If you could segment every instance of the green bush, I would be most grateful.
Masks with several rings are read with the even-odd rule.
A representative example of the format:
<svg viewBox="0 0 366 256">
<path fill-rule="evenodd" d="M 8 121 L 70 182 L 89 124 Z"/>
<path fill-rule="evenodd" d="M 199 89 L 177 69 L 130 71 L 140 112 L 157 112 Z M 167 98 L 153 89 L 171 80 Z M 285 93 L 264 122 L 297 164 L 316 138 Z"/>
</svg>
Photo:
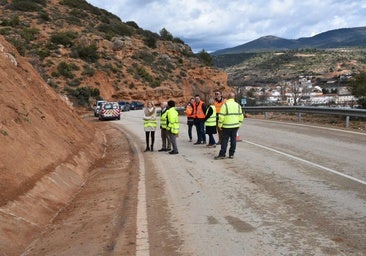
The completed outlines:
<svg viewBox="0 0 366 256">
<path fill-rule="evenodd" d="M 132 27 L 136 29 L 139 29 L 139 27 L 136 22 L 132 21 L 127 21 L 126 24 L 127 25 Z"/>
<path fill-rule="evenodd" d="M 41 60 L 45 59 L 46 57 L 50 56 L 50 50 L 46 48 L 44 49 L 38 49 L 37 53 Z"/>
<path fill-rule="evenodd" d="M 44 6 L 46 5 L 46 1 L 45 0 L 41 1 L 40 0 L 38 1 L 17 0 L 13 0 L 13 1 L 10 6 L 11 9 L 25 12 L 33 12 L 38 11 L 41 7 L 42 9 L 42 5 Z"/>
<path fill-rule="evenodd" d="M 174 39 L 172 34 L 167 30 L 164 28 L 160 30 L 160 35 L 162 40 L 169 41 L 173 41 L 173 39 Z"/>
<path fill-rule="evenodd" d="M 92 77 L 94 75 L 95 71 L 90 65 L 85 65 L 83 66 L 84 70 L 82 73 L 82 75 L 86 75 L 90 77 Z"/>
<path fill-rule="evenodd" d="M 101 32 L 103 32 L 106 34 L 111 35 L 130 36 L 131 36 L 133 31 L 131 27 L 127 25 L 122 23 L 118 24 L 105 24 L 105 23 L 100 25 L 96 28 Z"/>
<path fill-rule="evenodd" d="M 84 0 L 63 0 L 59 2 L 61 3 L 59 4 L 64 5 L 71 7 L 76 8 L 83 10 L 89 10 L 93 9 L 93 6 L 88 3 Z"/>
<path fill-rule="evenodd" d="M 213 63 L 211 55 L 209 54 L 204 50 L 200 51 L 197 55 L 197 57 L 207 66 L 212 66 Z"/>
<path fill-rule="evenodd" d="M 150 36 L 145 37 L 144 40 L 145 45 L 153 49 L 157 48 L 156 44 L 157 40 L 154 36 L 148 35 Z"/>
<path fill-rule="evenodd" d="M 42 10 L 38 12 L 38 18 L 43 21 L 49 21 L 51 20 L 50 17 L 46 11 Z"/>
<path fill-rule="evenodd" d="M 58 70 L 59 74 L 67 78 L 73 79 L 74 77 L 74 75 L 71 70 L 72 70 L 72 68 L 69 64 L 65 62 L 61 62 L 57 67 L 57 72 Z"/>
<path fill-rule="evenodd" d="M 67 82 L 68 85 L 72 87 L 76 87 L 80 85 L 81 84 L 81 80 L 79 78 L 75 78 L 77 79 L 74 79 L 70 81 Z"/>
<path fill-rule="evenodd" d="M 2 28 L 4 29 L 0 29 L 0 34 L 3 35 L 10 35 L 12 31 L 10 28 Z"/>
<path fill-rule="evenodd" d="M 69 24 L 81 26 L 82 24 L 82 22 L 80 18 L 73 16 L 68 16 L 66 17 L 65 18 L 65 19 Z"/>
<path fill-rule="evenodd" d="M 20 39 L 10 38 L 6 38 L 8 42 L 9 42 L 16 48 L 18 52 L 21 56 L 25 56 L 25 55 L 27 48 L 27 44 L 24 40 Z"/>
<path fill-rule="evenodd" d="M 79 58 L 87 62 L 95 62 L 99 59 L 98 48 L 96 44 L 92 44 L 88 46 L 78 45 L 72 49 L 72 57 L 77 58 Z"/>
<path fill-rule="evenodd" d="M 182 39 L 178 38 L 174 38 L 173 41 L 173 42 L 181 44 L 184 44 L 184 41 Z"/>
<path fill-rule="evenodd" d="M 76 32 L 71 31 L 68 31 L 64 32 L 57 32 L 52 34 L 50 39 L 52 43 L 57 45 L 60 44 L 65 46 L 66 47 L 71 47 L 73 44 L 74 39 L 76 39 L 78 35 Z"/>
<path fill-rule="evenodd" d="M 88 87 L 82 87 L 74 89 L 66 87 L 65 90 L 70 99 L 75 100 L 79 106 L 86 106 L 90 105 L 90 98 L 100 99 L 100 93 L 99 89 Z"/>
<path fill-rule="evenodd" d="M 17 15 L 12 15 L 9 20 L 7 19 L 2 19 L 0 25 L 4 26 L 8 26 L 15 27 L 19 25 L 20 23 L 20 17 Z"/>
<path fill-rule="evenodd" d="M 39 33 L 39 29 L 37 28 L 24 28 L 24 29 L 18 32 L 20 36 L 24 39 L 25 39 L 26 42 L 28 42 L 32 41 L 36 39 L 36 35 L 40 34 Z"/>
<path fill-rule="evenodd" d="M 78 18 L 85 19 L 89 18 L 88 17 L 88 13 L 87 13 L 80 9 L 73 9 L 69 12 L 70 16 L 74 16 Z"/>
<path fill-rule="evenodd" d="M 143 61 L 147 64 L 149 65 L 153 63 L 154 59 L 154 57 L 150 52 L 146 51 L 139 51 L 136 55 L 135 57 L 138 59 L 142 60 Z"/>
</svg>

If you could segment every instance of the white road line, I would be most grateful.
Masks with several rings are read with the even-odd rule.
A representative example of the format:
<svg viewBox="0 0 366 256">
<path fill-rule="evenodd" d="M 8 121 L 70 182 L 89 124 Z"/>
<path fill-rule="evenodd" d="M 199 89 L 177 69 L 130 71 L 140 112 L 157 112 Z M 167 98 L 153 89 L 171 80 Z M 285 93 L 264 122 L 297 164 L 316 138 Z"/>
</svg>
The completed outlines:
<svg viewBox="0 0 366 256">
<path fill-rule="evenodd" d="M 353 177 L 349 175 L 345 174 L 342 173 L 324 166 L 317 164 L 301 158 L 295 156 L 272 148 L 255 143 L 245 140 L 243 140 L 243 142 L 265 149 L 285 156 L 307 164 L 324 170 L 337 175 L 344 177 L 353 181 L 355 181 L 364 185 L 366 185 L 366 181 L 361 180 Z"/>
<path fill-rule="evenodd" d="M 283 125 L 298 126 L 308 127 L 318 129 L 329 130 L 334 131 L 347 133 L 359 135 L 366 136 L 366 134 L 365 132 L 361 132 L 349 130 L 343 130 L 345 129 L 327 127 L 321 126 L 309 125 L 301 123 L 292 123 L 280 121 L 267 120 L 259 119 L 252 119 L 250 120 L 269 122 Z"/>
<path fill-rule="evenodd" d="M 150 256 L 149 245 L 149 236 L 148 232 L 147 213 L 146 193 L 145 180 L 145 165 L 143 156 L 136 144 L 137 143 L 132 143 L 138 156 L 139 164 L 139 176 L 137 206 L 137 219 L 136 224 L 137 222 L 136 243 L 136 256 Z"/>
</svg>

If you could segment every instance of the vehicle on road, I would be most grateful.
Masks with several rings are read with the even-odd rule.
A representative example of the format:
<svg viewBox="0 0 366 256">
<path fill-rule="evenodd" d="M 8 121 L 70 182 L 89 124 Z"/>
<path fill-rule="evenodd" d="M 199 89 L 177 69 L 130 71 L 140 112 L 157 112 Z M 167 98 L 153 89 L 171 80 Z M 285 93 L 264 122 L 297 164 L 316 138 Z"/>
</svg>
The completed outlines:
<svg viewBox="0 0 366 256">
<path fill-rule="evenodd" d="M 130 104 L 130 109 L 133 110 L 140 110 L 144 108 L 144 104 L 142 102 L 136 101 L 132 101 Z"/>
<path fill-rule="evenodd" d="M 97 101 L 95 106 L 94 109 L 94 116 L 97 117 L 99 116 L 101 105 L 107 101 L 102 100 L 98 100 L 100 101 Z"/>
<path fill-rule="evenodd" d="M 118 103 L 120 107 L 121 111 L 130 111 L 130 103 L 126 101 L 119 101 Z"/>
<path fill-rule="evenodd" d="M 106 102 L 101 105 L 99 116 L 99 120 L 111 120 L 109 119 L 116 120 L 120 120 L 120 116 L 121 112 L 120 108 L 117 102 Z"/>
</svg>

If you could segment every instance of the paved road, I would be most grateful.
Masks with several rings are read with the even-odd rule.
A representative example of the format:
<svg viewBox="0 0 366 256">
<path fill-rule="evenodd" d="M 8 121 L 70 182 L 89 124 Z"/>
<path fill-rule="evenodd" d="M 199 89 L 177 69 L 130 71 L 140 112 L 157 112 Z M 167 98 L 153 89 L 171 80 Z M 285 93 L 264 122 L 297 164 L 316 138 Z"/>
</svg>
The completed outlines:
<svg viewBox="0 0 366 256">
<path fill-rule="evenodd" d="M 142 255 L 228 255 L 366 255 L 366 134 L 362 133 L 250 119 L 246 119 L 239 133 L 242 142 L 238 142 L 235 159 L 213 160 L 214 156 L 218 154 L 219 148 L 207 148 L 203 145 L 194 145 L 188 141 L 185 118 L 181 117 L 181 132 L 178 140 L 179 156 L 160 152 L 150 152 L 142 153 L 144 166 L 143 171 L 146 176 L 146 186 L 148 235 L 145 242 L 145 250 Z M 124 112 L 119 123 L 141 151 L 145 148 L 142 122 L 142 111 Z M 156 136 L 156 149 L 160 148 L 160 131 Z"/>
</svg>

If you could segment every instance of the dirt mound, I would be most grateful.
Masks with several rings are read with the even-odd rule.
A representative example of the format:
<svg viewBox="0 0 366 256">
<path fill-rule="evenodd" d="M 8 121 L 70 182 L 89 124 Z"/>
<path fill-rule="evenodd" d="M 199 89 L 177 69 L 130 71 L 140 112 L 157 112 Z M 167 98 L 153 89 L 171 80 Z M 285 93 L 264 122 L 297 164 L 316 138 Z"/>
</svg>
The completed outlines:
<svg viewBox="0 0 366 256">
<path fill-rule="evenodd" d="M 67 105 L 43 80 L 27 61 L 18 54 L 15 49 L 0 36 L 0 142 L 0 250 L 4 253 L 14 253 L 14 251 L 5 251 L 4 247 L 10 243 L 14 243 L 14 248 L 22 249 L 32 238 L 32 232 L 41 230 L 66 203 L 79 188 L 84 181 L 91 163 L 89 159 L 93 159 L 102 153 L 101 141 L 95 141 L 97 131 L 80 118 L 78 114 Z"/>
</svg>

